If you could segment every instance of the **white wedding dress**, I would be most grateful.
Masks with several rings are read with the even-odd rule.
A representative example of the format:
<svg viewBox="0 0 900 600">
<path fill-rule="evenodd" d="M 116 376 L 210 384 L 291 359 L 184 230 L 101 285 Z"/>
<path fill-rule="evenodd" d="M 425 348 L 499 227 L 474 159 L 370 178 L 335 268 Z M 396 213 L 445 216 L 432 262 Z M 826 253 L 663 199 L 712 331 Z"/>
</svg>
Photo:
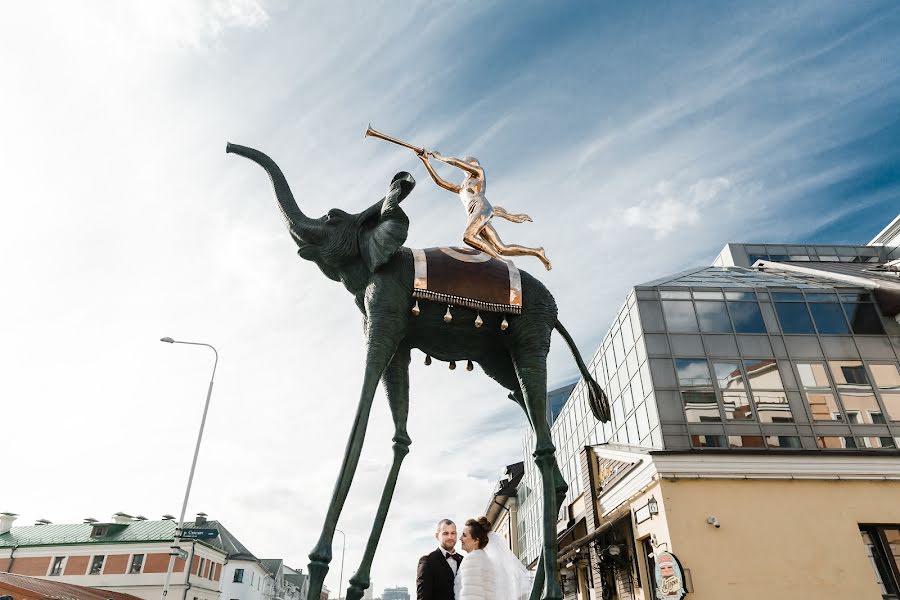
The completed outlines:
<svg viewBox="0 0 900 600">
<path fill-rule="evenodd" d="M 460 564 L 454 583 L 455 600 L 527 600 L 530 596 L 533 580 L 532 575 L 507 547 L 505 538 L 493 532 L 489 532 L 489 542 L 485 547 L 467 554 Z"/>
</svg>

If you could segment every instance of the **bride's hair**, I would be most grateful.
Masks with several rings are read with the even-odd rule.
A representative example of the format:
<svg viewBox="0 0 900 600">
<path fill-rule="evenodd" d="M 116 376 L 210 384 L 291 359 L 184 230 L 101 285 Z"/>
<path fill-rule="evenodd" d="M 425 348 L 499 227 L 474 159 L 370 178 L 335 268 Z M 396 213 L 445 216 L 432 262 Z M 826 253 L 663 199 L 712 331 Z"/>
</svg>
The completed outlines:
<svg viewBox="0 0 900 600">
<path fill-rule="evenodd" d="M 469 528 L 470 535 L 479 542 L 479 548 L 482 549 L 489 543 L 488 533 L 492 530 L 492 524 L 483 515 L 476 520 L 474 519 L 468 519 L 465 525 Z"/>
</svg>

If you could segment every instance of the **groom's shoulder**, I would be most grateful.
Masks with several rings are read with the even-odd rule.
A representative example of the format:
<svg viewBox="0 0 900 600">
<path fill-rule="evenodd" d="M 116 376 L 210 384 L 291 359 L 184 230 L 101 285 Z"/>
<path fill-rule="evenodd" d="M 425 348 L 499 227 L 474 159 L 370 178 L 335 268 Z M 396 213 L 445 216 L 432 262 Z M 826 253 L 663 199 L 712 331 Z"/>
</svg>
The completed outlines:
<svg viewBox="0 0 900 600">
<path fill-rule="evenodd" d="M 440 550 L 436 549 L 431 552 L 420 557 L 419 562 L 425 562 L 438 556 L 439 556 L 439 551 Z"/>
</svg>

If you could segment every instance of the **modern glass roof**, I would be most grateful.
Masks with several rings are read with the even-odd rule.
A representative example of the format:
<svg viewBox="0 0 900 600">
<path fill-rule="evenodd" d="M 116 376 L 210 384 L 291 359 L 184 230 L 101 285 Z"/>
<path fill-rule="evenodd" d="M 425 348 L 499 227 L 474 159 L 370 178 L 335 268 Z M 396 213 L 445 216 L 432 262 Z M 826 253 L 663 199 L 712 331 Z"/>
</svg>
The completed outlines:
<svg viewBox="0 0 900 600">
<path fill-rule="evenodd" d="M 795 273 L 788 275 L 781 273 L 777 274 L 739 267 L 704 267 L 679 273 L 658 279 L 635 287 L 641 288 L 665 286 L 670 287 L 687 287 L 754 288 L 765 287 L 824 288 L 834 288 L 838 282 L 829 279 Z"/>
</svg>

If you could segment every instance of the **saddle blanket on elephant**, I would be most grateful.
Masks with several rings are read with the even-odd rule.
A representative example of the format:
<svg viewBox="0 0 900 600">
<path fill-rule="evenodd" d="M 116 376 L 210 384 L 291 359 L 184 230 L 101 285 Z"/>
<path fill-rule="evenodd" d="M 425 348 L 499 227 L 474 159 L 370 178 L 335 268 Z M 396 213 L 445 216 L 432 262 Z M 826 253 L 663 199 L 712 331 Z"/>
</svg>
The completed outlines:
<svg viewBox="0 0 900 600">
<path fill-rule="evenodd" d="M 520 314 L 522 310 L 522 291 L 520 273 L 513 263 L 500 260 L 480 251 L 471 248 L 438 247 L 422 249 L 412 249 L 415 271 L 413 297 L 441 302 L 489 312 Z"/>
</svg>

